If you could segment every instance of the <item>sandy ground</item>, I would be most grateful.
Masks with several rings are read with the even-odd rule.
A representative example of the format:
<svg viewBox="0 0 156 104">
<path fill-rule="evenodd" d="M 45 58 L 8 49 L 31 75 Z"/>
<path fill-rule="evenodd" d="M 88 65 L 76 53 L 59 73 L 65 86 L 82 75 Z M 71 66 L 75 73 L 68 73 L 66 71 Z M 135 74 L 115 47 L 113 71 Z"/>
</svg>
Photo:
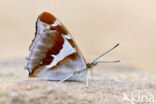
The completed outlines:
<svg viewBox="0 0 156 104">
<path fill-rule="evenodd" d="M 89 77 L 89 88 L 87 88 L 85 82 L 85 78 L 83 78 L 79 81 L 73 82 L 69 82 L 67 81 L 62 83 L 58 83 L 55 81 L 50 81 L 40 78 L 28 78 L 27 71 L 23 69 L 24 63 L 25 63 L 24 59 L 15 59 L 13 60 L 0 62 L 1 67 L 0 76 L 0 104 L 51 104 L 96 104 L 151 104 L 155 104 L 156 98 L 156 78 L 155 73 L 138 71 L 138 70 L 124 62 L 121 62 L 117 64 L 106 64 L 97 66 L 94 71 L 94 76 Z"/>
</svg>

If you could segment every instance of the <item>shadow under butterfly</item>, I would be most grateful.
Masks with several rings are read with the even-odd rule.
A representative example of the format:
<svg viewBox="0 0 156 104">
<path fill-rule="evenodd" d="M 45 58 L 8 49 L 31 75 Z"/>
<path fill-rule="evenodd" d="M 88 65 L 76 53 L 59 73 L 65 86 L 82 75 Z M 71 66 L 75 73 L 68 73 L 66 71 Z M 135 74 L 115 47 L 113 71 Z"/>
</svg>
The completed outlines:
<svg viewBox="0 0 156 104">
<path fill-rule="evenodd" d="M 86 84 L 88 88 L 88 76 L 90 71 L 92 72 L 93 67 L 97 65 L 99 63 L 114 63 L 119 62 L 119 60 L 115 61 L 97 61 L 98 59 L 112 50 L 118 46 L 120 44 L 118 44 L 95 59 L 90 63 L 86 63 L 86 62 L 79 49 L 73 40 L 70 33 L 68 31 L 63 25 L 56 17 L 51 14 L 47 12 L 43 12 L 38 18 L 36 22 L 36 31 L 35 36 L 29 48 L 29 56 L 25 58 L 27 59 L 27 63 L 25 67 L 28 71 L 30 77 L 42 77 L 46 78 L 50 80 L 57 80 L 60 82 L 62 82 L 66 80 L 77 80 L 87 75 L 87 77 Z"/>
</svg>

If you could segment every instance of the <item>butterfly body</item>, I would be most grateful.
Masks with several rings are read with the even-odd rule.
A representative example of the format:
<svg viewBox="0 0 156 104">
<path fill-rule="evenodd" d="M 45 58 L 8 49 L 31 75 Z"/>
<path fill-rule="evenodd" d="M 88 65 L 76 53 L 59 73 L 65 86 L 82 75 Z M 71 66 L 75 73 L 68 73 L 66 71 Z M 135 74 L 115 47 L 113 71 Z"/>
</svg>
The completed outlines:
<svg viewBox="0 0 156 104">
<path fill-rule="evenodd" d="M 112 50 L 118 46 L 120 44 L 115 45 L 114 47 L 102 54 L 91 62 L 92 63 L 86 63 L 86 62 L 80 51 L 77 46 L 73 40 L 71 35 L 59 20 L 51 14 L 47 12 L 43 12 L 38 18 L 36 22 L 36 30 L 34 40 L 33 38 L 32 43 L 29 48 L 29 56 L 25 59 L 27 59 L 27 63 L 26 64 L 25 69 L 27 69 L 29 73 L 29 77 L 42 77 L 46 78 L 50 80 L 60 80 L 61 82 L 65 80 L 77 80 L 87 75 L 92 68 L 99 63 L 114 63 L 119 62 L 119 60 L 115 61 L 97 61 L 98 59 Z M 87 87 L 88 85 L 88 76 L 87 78 Z"/>
</svg>

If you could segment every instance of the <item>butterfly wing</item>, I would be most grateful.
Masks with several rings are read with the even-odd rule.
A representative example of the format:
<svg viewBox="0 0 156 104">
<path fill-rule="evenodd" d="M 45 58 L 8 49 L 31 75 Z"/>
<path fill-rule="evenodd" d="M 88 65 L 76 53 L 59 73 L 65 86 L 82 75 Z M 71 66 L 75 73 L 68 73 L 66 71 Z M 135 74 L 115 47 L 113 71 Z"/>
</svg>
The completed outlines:
<svg viewBox="0 0 156 104">
<path fill-rule="evenodd" d="M 36 23 L 36 30 L 35 37 L 30 47 L 30 52 L 28 60 L 26 65 L 29 72 L 29 76 L 31 77 L 35 77 L 39 76 L 54 80 L 61 80 L 67 77 L 75 72 L 86 69 L 87 68 L 86 63 L 78 48 L 72 39 L 72 38 L 70 34 L 67 30 L 62 24 L 62 23 L 57 20 L 54 16 L 46 12 L 43 12 L 39 17 Z"/>
</svg>

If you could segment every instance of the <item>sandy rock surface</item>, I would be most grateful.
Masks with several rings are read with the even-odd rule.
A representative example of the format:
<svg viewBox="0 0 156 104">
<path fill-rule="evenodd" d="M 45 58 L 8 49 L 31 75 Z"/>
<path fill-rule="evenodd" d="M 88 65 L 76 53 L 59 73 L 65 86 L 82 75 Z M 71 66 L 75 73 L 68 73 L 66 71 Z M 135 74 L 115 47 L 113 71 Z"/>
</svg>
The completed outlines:
<svg viewBox="0 0 156 104">
<path fill-rule="evenodd" d="M 15 59 L 13 60 L 0 62 L 0 104 L 156 104 L 156 73 L 152 72 L 142 72 L 130 66 L 123 62 L 116 64 L 106 64 L 95 67 L 94 71 L 94 76 L 89 76 L 89 88 L 86 88 L 85 78 L 83 78 L 79 81 L 71 82 L 67 81 L 62 83 L 58 83 L 55 81 L 51 81 L 41 78 L 29 78 L 27 71 L 23 68 L 25 63 L 24 59 Z"/>
</svg>

